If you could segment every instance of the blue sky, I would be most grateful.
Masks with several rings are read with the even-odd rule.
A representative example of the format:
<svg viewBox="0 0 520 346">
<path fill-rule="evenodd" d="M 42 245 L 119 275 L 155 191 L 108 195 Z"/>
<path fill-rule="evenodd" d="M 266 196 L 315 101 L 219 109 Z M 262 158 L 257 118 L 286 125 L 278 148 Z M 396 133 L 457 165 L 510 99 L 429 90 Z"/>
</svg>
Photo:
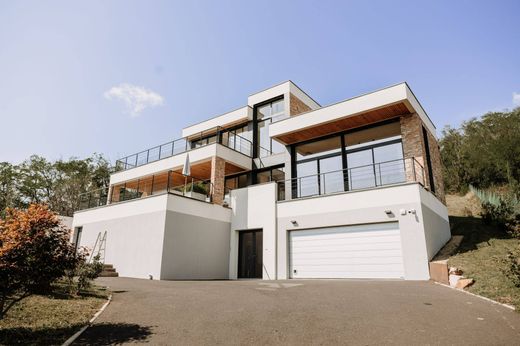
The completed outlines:
<svg viewBox="0 0 520 346">
<path fill-rule="evenodd" d="M 520 1 L 195 1 L 0 1 L 0 161 L 20 162 L 34 153 L 52 159 L 88 156 L 94 152 L 102 153 L 112 159 L 180 137 L 181 129 L 188 125 L 245 105 L 249 94 L 290 78 L 323 105 L 403 81 L 408 82 L 439 130 L 446 124 L 457 125 L 464 120 L 491 110 L 501 110 L 514 107 L 513 93 L 520 93 Z M 132 91 L 144 108 L 127 108 L 121 98 Z M 129 90 L 124 84 L 140 87 Z"/>
</svg>

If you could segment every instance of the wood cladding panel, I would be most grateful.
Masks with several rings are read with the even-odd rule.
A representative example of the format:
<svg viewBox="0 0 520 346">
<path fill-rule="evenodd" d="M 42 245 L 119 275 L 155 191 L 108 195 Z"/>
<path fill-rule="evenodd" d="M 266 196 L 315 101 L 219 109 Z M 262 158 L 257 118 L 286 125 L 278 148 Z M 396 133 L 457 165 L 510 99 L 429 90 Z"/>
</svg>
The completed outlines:
<svg viewBox="0 0 520 346">
<path fill-rule="evenodd" d="M 367 125 L 408 114 L 411 114 L 404 103 L 399 103 L 397 104 L 391 105 L 378 109 L 344 118 L 327 123 L 317 125 L 313 127 L 304 129 L 294 132 L 275 137 L 287 144 L 292 144 L 308 140 L 343 131 Z"/>
</svg>

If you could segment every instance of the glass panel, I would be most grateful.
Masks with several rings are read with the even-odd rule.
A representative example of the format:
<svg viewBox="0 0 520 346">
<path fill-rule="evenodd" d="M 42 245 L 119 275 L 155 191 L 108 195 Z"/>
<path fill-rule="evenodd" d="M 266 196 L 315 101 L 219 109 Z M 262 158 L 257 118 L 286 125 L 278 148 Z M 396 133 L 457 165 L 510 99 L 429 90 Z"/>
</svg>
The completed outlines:
<svg viewBox="0 0 520 346">
<path fill-rule="evenodd" d="M 173 152 L 172 153 L 173 147 L 173 143 L 168 143 L 163 145 L 162 144 L 160 151 L 160 157 L 161 159 L 167 157 L 172 156 Z"/>
<path fill-rule="evenodd" d="M 266 172 L 261 172 L 257 173 L 257 184 L 264 183 L 271 181 L 271 171 L 264 171 Z"/>
<path fill-rule="evenodd" d="M 342 159 L 340 155 L 328 158 L 319 160 L 320 170 L 320 194 L 330 193 L 344 191 L 344 181 L 342 167 Z"/>
<path fill-rule="evenodd" d="M 395 143 L 392 144 L 374 148 L 374 159 L 376 164 L 376 176 L 378 185 L 383 185 L 403 182 L 406 180 L 403 156 L 402 143 Z"/>
<path fill-rule="evenodd" d="M 375 187 L 375 179 L 373 163 L 372 158 L 372 150 L 370 149 L 369 149 L 347 154 L 348 175 L 350 187 L 350 189 L 358 189 L 371 187 Z"/>
<path fill-rule="evenodd" d="M 144 197 L 149 196 L 152 194 L 152 182 L 153 178 L 151 177 L 146 177 L 139 180 L 139 189 L 140 197 Z"/>
<path fill-rule="evenodd" d="M 296 152 L 297 160 L 307 159 L 325 155 L 330 154 L 337 153 L 341 152 L 341 137 L 334 137 L 329 139 L 321 140 L 317 141 L 306 144 L 300 145 L 296 147 Z"/>
<path fill-rule="evenodd" d="M 137 166 L 139 166 L 147 163 L 147 152 L 145 151 L 146 152 L 142 152 L 138 154 L 137 155 Z"/>
<path fill-rule="evenodd" d="M 165 173 L 163 174 L 154 176 L 153 187 L 153 195 L 158 194 L 166 192 L 168 183 L 168 175 L 169 174 Z"/>
<path fill-rule="evenodd" d="M 240 175 L 238 178 L 238 187 L 241 188 L 249 186 L 248 181 L 248 174 L 243 174 L 245 175 Z"/>
<path fill-rule="evenodd" d="M 156 147 L 149 150 L 148 158 L 148 162 L 152 162 L 158 160 L 159 160 L 159 147 Z"/>
<path fill-rule="evenodd" d="M 285 103 L 283 99 L 282 99 L 272 103 L 271 112 L 271 116 L 275 117 L 276 116 L 280 116 L 284 114 L 284 107 Z"/>
<path fill-rule="evenodd" d="M 274 154 L 278 153 L 282 153 L 286 150 L 284 145 L 275 140 L 271 140 L 272 148 L 272 153 Z"/>
<path fill-rule="evenodd" d="M 317 195 L 319 191 L 318 187 L 317 164 L 316 160 L 309 162 L 297 164 L 297 176 L 296 197 L 301 197 L 308 196 Z"/>
<path fill-rule="evenodd" d="M 268 123 L 265 121 L 263 121 L 258 123 L 258 140 L 260 148 L 259 153 L 259 157 L 264 157 L 270 155 L 270 139 L 268 131 Z"/>
<path fill-rule="evenodd" d="M 401 135 L 400 122 L 394 122 L 389 124 L 388 124 L 370 128 L 350 133 L 345 135 L 345 142 L 347 146 L 350 146 L 382 139 Z"/>
<path fill-rule="evenodd" d="M 271 115 L 271 105 L 269 104 L 262 106 L 257 109 L 257 119 L 265 119 L 270 117 Z"/>
<path fill-rule="evenodd" d="M 178 140 L 174 141 L 172 145 L 173 149 L 172 148 L 173 155 L 175 155 L 179 153 L 181 153 L 187 150 L 187 146 L 188 142 L 186 140 L 182 139 L 180 140 Z"/>
</svg>

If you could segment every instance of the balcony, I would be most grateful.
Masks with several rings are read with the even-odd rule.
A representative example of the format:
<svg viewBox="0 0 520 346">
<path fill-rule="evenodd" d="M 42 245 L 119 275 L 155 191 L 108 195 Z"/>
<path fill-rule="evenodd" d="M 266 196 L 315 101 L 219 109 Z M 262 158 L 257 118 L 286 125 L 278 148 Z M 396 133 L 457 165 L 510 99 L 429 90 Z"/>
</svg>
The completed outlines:
<svg viewBox="0 0 520 346">
<path fill-rule="evenodd" d="M 79 200 L 79 205 L 76 211 L 88 209 L 147 197 L 157 195 L 168 193 L 174 194 L 206 202 L 212 202 L 213 186 L 209 180 L 202 180 L 189 176 L 185 176 L 177 172 L 171 171 L 145 177 L 115 185 L 113 185 L 111 191 L 107 188 L 100 189 L 81 194 Z"/>
<path fill-rule="evenodd" d="M 424 168 L 417 158 L 407 158 L 403 159 L 395 160 L 339 170 L 313 175 L 299 177 L 278 182 L 279 186 L 279 191 L 284 191 L 286 184 L 290 184 L 292 199 L 317 196 L 358 190 L 369 189 L 411 182 L 416 182 L 424 186 L 425 182 Z M 284 194 L 278 193 L 278 200 L 286 200 Z"/>
<path fill-rule="evenodd" d="M 130 169 L 167 158 L 209 145 L 217 143 L 242 154 L 251 157 L 253 146 L 251 141 L 237 134 L 228 131 L 221 127 L 216 127 L 186 138 L 182 138 L 127 156 L 116 161 L 116 171 L 122 171 Z"/>
</svg>

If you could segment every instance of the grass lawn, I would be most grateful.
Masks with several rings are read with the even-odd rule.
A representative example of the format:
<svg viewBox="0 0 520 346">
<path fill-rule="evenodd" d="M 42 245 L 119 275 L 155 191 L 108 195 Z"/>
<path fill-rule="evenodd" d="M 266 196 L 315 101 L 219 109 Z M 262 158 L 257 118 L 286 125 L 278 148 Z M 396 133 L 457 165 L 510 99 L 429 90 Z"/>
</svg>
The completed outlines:
<svg viewBox="0 0 520 346">
<path fill-rule="evenodd" d="M 108 292 L 100 288 L 96 288 L 81 296 L 72 298 L 58 288 L 52 295 L 33 295 L 16 304 L 0 322 L 0 345 L 60 345 L 89 321 L 98 310 L 106 301 Z"/>
<path fill-rule="evenodd" d="M 512 282 L 503 271 L 505 259 L 509 250 L 520 247 L 520 240 L 509 237 L 494 226 L 483 224 L 480 218 L 476 212 L 475 199 L 468 196 L 448 196 L 447 200 L 452 230 L 452 235 L 464 235 L 464 239 L 456 254 L 448 260 L 449 265 L 462 269 L 464 276 L 475 279 L 475 283 L 468 290 L 472 292 L 492 299 L 497 301 L 515 306 L 520 312 L 520 288 L 514 286 Z"/>
</svg>

